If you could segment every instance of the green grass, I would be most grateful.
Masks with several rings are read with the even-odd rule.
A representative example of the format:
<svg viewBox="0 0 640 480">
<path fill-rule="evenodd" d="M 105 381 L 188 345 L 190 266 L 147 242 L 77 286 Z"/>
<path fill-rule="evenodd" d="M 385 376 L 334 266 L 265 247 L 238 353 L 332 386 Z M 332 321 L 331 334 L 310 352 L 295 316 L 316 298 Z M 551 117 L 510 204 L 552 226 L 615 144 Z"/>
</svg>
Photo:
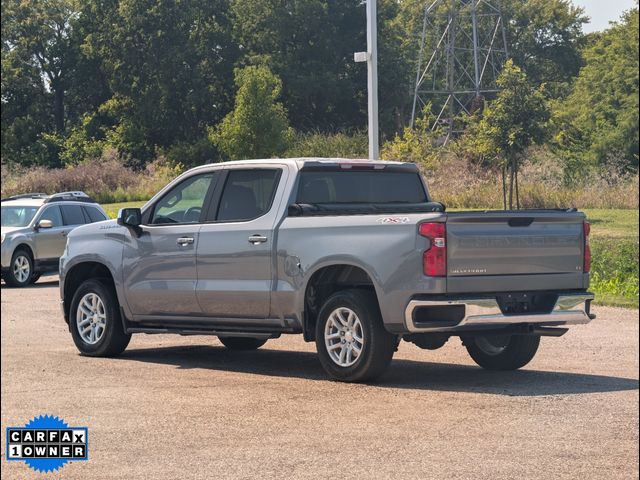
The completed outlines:
<svg viewBox="0 0 640 480">
<path fill-rule="evenodd" d="M 591 289 L 596 295 L 595 303 L 599 305 L 615 306 L 638 309 L 638 238 L 639 216 L 638 210 L 601 209 L 588 209 L 584 211 L 591 224 L 592 252 Z M 119 209 L 126 207 L 141 207 L 146 202 L 125 202 L 103 205 L 111 218 L 115 218 Z"/>
<path fill-rule="evenodd" d="M 147 202 L 143 201 L 136 201 L 132 202 L 126 202 L 107 204 L 103 204 L 102 206 L 110 218 L 114 219 L 117 216 L 119 209 L 123 208 L 132 207 L 141 207 Z"/>
<path fill-rule="evenodd" d="M 639 250 L 638 234 L 639 220 L 638 210 L 585 210 L 592 227 L 591 247 L 592 251 L 591 289 L 596 295 L 595 304 L 633 308 L 639 308 L 639 286 L 638 262 Z"/>
<path fill-rule="evenodd" d="M 639 210 L 598 209 L 588 209 L 583 210 L 592 226 L 592 235 L 596 237 L 621 238 L 633 238 L 638 239 L 639 217 Z"/>
</svg>

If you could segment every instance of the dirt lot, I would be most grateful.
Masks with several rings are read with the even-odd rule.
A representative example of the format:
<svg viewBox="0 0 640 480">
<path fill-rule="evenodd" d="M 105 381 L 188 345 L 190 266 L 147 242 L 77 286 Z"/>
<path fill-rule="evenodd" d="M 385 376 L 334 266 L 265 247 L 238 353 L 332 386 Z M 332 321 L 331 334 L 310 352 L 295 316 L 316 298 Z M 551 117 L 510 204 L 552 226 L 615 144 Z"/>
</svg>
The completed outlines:
<svg viewBox="0 0 640 480">
<path fill-rule="evenodd" d="M 390 369 L 377 385 L 350 385 L 326 381 L 312 347 L 297 336 L 286 336 L 270 342 L 256 353 L 230 353 L 213 337 L 135 336 L 124 355 L 116 360 L 79 357 L 59 311 L 55 277 L 42 280 L 34 287 L 17 291 L 2 287 L 2 457 L 5 453 L 4 427 L 21 425 L 38 414 L 58 415 L 74 426 L 89 426 L 89 461 L 68 464 L 57 475 L 34 474 L 23 462 L 2 462 L 2 478 L 124 479 L 129 478 L 335 478 L 575 478 L 638 478 L 638 311 L 598 307 L 598 320 L 587 326 L 574 327 L 565 337 L 544 339 L 537 357 L 523 372 L 487 373 L 473 365 L 457 338 L 438 351 L 424 351 L 403 341 Z"/>
</svg>

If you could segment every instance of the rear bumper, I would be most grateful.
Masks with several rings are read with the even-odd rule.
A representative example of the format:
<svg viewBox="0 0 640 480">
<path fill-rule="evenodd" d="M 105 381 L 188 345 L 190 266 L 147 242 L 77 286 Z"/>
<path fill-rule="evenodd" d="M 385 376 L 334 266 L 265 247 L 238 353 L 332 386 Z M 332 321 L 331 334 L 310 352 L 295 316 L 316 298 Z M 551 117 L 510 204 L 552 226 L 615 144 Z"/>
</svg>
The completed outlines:
<svg viewBox="0 0 640 480">
<path fill-rule="evenodd" d="M 498 303 L 495 298 L 459 298 L 447 300 L 430 300 L 414 299 L 409 302 L 405 311 L 405 321 L 406 329 L 412 333 L 437 332 L 452 332 L 476 330 L 506 327 L 516 325 L 561 326 L 565 325 L 586 324 L 596 317 L 590 313 L 590 304 L 594 297 L 592 293 L 571 293 L 569 294 L 560 294 L 551 312 L 539 314 L 515 314 L 507 315 L 503 314 Z M 431 308 L 439 313 L 450 317 L 446 320 L 433 322 L 422 322 L 416 321 L 415 310 L 423 307 Z"/>
</svg>

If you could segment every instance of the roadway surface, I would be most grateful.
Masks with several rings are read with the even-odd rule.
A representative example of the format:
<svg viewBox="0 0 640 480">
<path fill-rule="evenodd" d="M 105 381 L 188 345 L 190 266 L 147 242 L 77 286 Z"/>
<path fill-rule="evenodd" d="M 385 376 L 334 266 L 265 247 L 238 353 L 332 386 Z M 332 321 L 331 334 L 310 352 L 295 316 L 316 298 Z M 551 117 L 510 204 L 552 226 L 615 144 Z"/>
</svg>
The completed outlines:
<svg viewBox="0 0 640 480">
<path fill-rule="evenodd" d="M 425 351 L 403 341 L 388 372 L 374 385 L 352 385 L 326 381 L 311 344 L 305 344 L 300 336 L 284 336 L 251 353 L 227 352 L 215 337 L 134 336 L 126 352 L 118 359 L 93 359 L 78 355 L 59 310 L 57 277 L 46 277 L 33 287 L 18 290 L 1 287 L 1 358 L 2 478 L 128 479 L 247 478 L 338 478 L 493 479 L 534 478 L 624 479 L 638 478 L 638 311 L 596 307 L 597 320 L 586 326 L 575 326 L 562 338 L 544 338 L 537 356 L 523 371 L 502 373 L 484 371 L 474 365 L 457 338 L 438 351 Z M 89 426 L 89 461 L 68 464 L 56 474 L 36 474 L 22 462 L 6 462 L 4 428 L 21 425 L 39 414 L 58 415 L 72 426 Z"/>
</svg>

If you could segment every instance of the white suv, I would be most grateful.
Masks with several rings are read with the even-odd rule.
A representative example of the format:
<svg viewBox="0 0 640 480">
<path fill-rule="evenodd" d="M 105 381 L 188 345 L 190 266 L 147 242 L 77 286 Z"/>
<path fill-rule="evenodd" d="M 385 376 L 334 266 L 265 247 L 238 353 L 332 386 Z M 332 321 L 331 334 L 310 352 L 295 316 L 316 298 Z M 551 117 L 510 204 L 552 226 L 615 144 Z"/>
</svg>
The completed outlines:
<svg viewBox="0 0 640 480">
<path fill-rule="evenodd" d="M 41 193 L 23 194 L 1 200 L 1 256 L 2 278 L 10 287 L 23 287 L 34 282 L 44 273 L 57 273 L 59 260 L 64 250 L 68 233 L 77 226 L 100 221 L 107 220 L 108 216 L 98 204 L 83 192 L 64 192 L 48 196 Z"/>
</svg>

